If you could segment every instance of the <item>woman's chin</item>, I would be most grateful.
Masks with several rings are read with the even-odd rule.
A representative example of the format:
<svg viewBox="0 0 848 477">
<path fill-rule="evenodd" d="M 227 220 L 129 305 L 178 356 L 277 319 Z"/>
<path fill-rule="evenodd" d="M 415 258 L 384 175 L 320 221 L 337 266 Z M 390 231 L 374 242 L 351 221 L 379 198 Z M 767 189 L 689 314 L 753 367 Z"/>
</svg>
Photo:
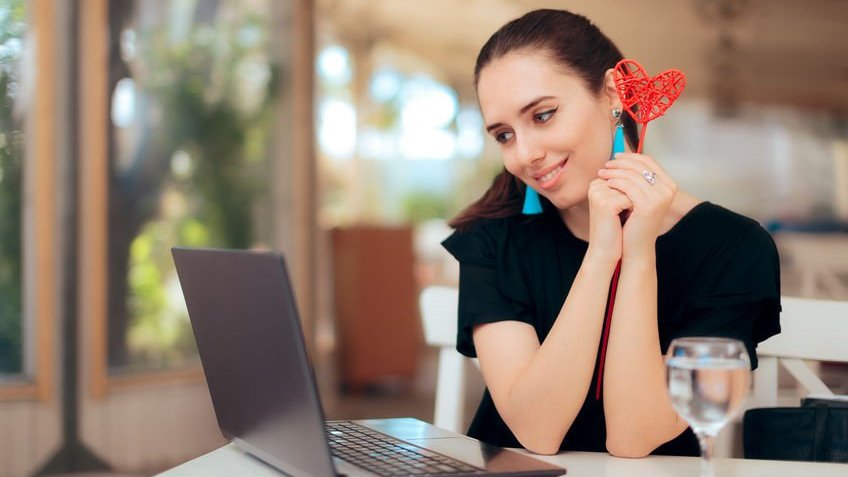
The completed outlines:
<svg viewBox="0 0 848 477">
<path fill-rule="evenodd" d="M 560 190 L 555 193 L 550 195 L 546 195 L 546 197 L 551 204 L 558 209 L 561 210 L 567 209 L 575 205 L 579 204 L 581 200 L 566 193 L 566 191 Z"/>
<path fill-rule="evenodd" d="M 563 199 L 558 198 L 551 200 L 550 198 L 549 201 L 555 208 L 560 210 L 568 208 L 571 205 L 566 201 L 561 200 Z"/>
</svg>

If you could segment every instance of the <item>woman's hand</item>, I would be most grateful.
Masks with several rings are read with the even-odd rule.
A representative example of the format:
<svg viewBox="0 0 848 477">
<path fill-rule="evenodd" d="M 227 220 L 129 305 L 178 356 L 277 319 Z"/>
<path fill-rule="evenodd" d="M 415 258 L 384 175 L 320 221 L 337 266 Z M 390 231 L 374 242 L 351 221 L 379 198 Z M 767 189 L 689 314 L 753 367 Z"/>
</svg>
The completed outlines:
<svg viewBox="0 0 848 477">
<path fill-rule="evenodd" d="M 677 185 L 651 157 L 634 153 L 618 153 L 615 160 L 607 162 L 599 174 L 609 188 L 624 194 L 632 204 L 632 210 L 628 219 L 623 228 L 622 249 L 622 260 L 645 258 L 653 261 L 655 256 L 655 247 L 656 239 L 662 229 L 664 221 L 677 191 Z"/>
<path fill-rule="evenodd" d="M 589 222 L 589 248 L 587 252 L 587 257 L 594 257 L 614 265 L 622 256 L 623 231 L 620 215 L 624 212 L 633 208 L 633 204 L 626 194 L 609 186 L 606 179 L 595 179 L 590 184 L 588 191 L 588 198 L 590 215 Z"/>
</svg>

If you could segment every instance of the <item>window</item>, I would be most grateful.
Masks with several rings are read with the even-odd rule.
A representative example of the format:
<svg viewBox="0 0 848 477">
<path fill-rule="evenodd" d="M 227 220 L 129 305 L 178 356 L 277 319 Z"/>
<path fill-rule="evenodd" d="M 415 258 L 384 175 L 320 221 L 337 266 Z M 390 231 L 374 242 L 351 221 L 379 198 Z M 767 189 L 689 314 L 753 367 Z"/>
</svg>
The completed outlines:
<svg viewBox="0 0 848 477">
<path fill-rule="evenodd" d="M 111 49 L 109 73 L 110 105 L 108 184 L 108 295 L 107 322 L 108 364 L 112 374 L 186 366 L 196 360 L 195 346 L 170 252 L 172 246 L 195 246 L 246 248 L 271 243 L 269 196 L 273 185 L 268 147 L 276 68 L 270 55 L 270 2 L 165 2 L 148 0 L 138 2 L 134 11 L 123 11 L 119 1 L 110 3 L 109 21 L 121 47 Z"/>
<path fill-rule="evenodd" d="M 19 80 L 20 65 L 23 49 L 23 41 L 26 30 L 24 0 L 0 0 L 0 219 L 0 291 L 0 376 L 23 373 L 23 261 L 22 238 L 23 234 L 24 144 L 24 107 L 21 103 L 23 87 Z"/>
</svg>

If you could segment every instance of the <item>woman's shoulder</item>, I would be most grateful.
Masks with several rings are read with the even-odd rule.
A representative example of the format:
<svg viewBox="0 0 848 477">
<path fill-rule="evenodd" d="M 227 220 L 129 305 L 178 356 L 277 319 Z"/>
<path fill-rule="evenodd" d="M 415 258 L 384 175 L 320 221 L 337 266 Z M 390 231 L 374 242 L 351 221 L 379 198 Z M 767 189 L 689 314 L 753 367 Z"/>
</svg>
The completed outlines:
<svg viewBox="0 0 848 477">
<path fill-rule="evenodd" d="M 777 248 L 771 236 L 756 220 L 713 203 L 703 202 L 690 212 L 673 239 L 665 239 L 664 244 L 666 261 L 682 264 L 694 280 L 702 284 L 706 294 L 715 295 L 716 288 L 729 296 L 737 294 L 731 289 L 752 286 L 760 287 L 764 283 L 776 283 L 779 272 L 779 257 Z"/>
<path fill-rule="evenodd" d="M 460 261 L 483 261 L 487 262 L 499 258 L 503 258 L 507 249 L 521 249 L 528 243 L 532 243 L 547 233 L 546 221 L 544 216 L 528 216 L 518 214 L 499 218 L 481 218 L 455 231 L 442 242 L 443 247 Z"/>
<path fill-rule="evenodd" d="M 502 246 L 509 232 L 511 217 L 502 218 L 481 218 L 456 230 L 442 242 L 443 247 L 460 261 L 473 262 L 483 262 L 487 264 L 496 258 L 498 249 Z"/>
<path fill-rule="evenodd" d="M 507 233 L 511 217 L 505 217 L 503 218 L 480 218 L 460 228 L 455 229 L 442 243 L 449 251 L 457 246 L 469 243 L 474 243 L 479 246 L 481 242 L 492 242 L 496 241 Z"/>
<path fill-rule="evenodd" d="M 673 230 L 676 237 L 683 238 L 693 243 L 704 242 L 715 244 L 725 244 L 729 242 L 745 241 L 760 242 L 772 242 L 771 235 L 754 219 L 709 201 L 705 201 L 698 204 L 684 216 Z"/>
<path fill-rule="evenodd" d="M 527 235 L 531 235 L 539 232 L 540 228 L 546 224 L 546 217 L 543 215 L 535 215 L 531 216 L 520 214 L 516 214 L 498 218 L 481 218 L 461 228 L 455 230 L 448 238 L 445 242 L 459 240 L 468 240 L 469 237 L 492 240 L 496 240 L 508 237 L 515 239 Z"/>
</svg>

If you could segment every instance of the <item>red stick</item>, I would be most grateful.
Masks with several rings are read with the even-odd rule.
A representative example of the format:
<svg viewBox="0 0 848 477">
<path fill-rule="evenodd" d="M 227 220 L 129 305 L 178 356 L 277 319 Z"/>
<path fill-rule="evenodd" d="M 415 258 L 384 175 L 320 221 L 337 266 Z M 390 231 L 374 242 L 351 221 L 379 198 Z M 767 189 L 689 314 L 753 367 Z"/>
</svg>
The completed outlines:
<svg viewBox="0 0 848 477">
<path fill-rule="evenodd" d="M 641 154 L 642 152 L 642 148 L 644 143 L 644 139 L 646 134 L 648 123 L 644 123 L 641 129 L 639 143 L 637 149 L 637 154 Z"/>
<path fill-rule="evenodd" d="M 602 390 L 603 376 L 605 357 L 611 325 L 611 320 L 614 307 L 616 293 L 621 267 L 621 260 L 619 260 L 613 275 L 610 290 L 603 332 L 601 352 L 598 365 L 598 376 L 596 388 L 596 400 L 600 399 Z"/>
</svg>

